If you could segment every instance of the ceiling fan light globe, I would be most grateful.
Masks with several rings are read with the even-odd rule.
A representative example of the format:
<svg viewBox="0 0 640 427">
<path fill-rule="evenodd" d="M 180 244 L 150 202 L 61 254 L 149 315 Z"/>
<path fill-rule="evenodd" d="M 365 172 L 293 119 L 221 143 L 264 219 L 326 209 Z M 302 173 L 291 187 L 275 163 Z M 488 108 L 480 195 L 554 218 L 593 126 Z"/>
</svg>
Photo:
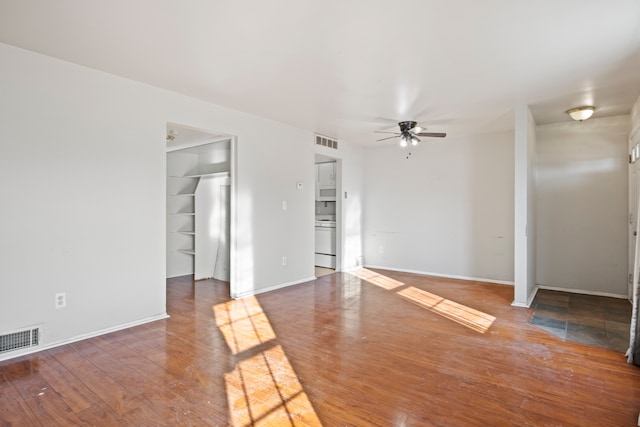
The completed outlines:
<svg viewBox="0 0 640 427">
<path fill-rule="evenodd" d="M 412 146 L 417 146 L 420 141 L 417 137 L 413 136 L 411 138 L 411 142 Z"/>
<path fill-rule="evenodd" d="M 401 136 L 400 142 L 400 146 L 404 148 L 405 146 L 406 148 L 408 144 L 407 143 L 407 138 L 403 136 L 402 138 Z"/>
</svg>

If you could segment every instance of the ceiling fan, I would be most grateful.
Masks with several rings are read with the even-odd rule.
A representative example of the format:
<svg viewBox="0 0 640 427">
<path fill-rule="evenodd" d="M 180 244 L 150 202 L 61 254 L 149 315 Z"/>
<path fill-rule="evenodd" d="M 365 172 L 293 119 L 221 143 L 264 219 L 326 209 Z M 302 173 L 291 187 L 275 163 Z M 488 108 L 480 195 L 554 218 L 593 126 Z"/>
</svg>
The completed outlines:
<svg viewBox="0 0 640 427">
<path fill-rule="evenodd" d="M 413 121 L 404 121 L 398 123 L 401 132 L 390 132 L 376 131 L 376 133 L 391 133 L 395 135 L 377 140 L 377 142 L 400 137 L 400 146 L 405 147 L 409 144 L 416 146 L 420 141 L 419 137 L 434 137 L 441 138 L 446 137 L 446 133 L 432 132 L 424 132 L 424 128 L 417 126 L 417 122 Z"/>
</svg>

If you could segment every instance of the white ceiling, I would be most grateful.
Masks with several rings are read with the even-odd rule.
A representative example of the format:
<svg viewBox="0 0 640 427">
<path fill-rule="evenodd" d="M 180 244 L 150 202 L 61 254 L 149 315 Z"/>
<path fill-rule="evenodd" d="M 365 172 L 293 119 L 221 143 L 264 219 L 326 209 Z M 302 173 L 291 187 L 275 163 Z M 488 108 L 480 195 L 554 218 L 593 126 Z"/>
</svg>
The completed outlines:
<svg viewBox="0 0 640 427">
<path fill-rule="evenodd" d="M 399 120 L 415 120 L 432 131 L 446 131 L 451 135 L 513 128 L 513 108 L 521 103 L 530 105 L 538 124 L 570 120 L 563 111 L 582 104 L 596 104 L 595 118 L 628 113 L 640 93 L 640 0 L 480 0 L 300 0 L 296 1 L 186 0 L 113 0 L 107 1 L 65 0 L 1 0 L 0 5 L 0 41 L 62 59 L 171 90 L 259 116 L 271 118 L 340 139 L 363 144 L 375 144 L 377 130 L 390 130 Z"/>
</svg>

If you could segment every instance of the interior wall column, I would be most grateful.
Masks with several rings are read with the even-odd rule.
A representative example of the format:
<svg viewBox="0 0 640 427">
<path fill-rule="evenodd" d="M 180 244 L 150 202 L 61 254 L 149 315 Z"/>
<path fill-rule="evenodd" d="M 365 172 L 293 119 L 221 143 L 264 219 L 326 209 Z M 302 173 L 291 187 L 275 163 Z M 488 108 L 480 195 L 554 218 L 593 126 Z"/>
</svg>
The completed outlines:
<svg viewBox="0 0 640 427">
<path fill-rule="evenodd" d="M 515 111 L 514 162 L 515 203 L 514 212 L 514 299 L 512 305 L 524 307 L 529 307 L 535 295 L 536 289 L 536 214 L 535 200 L 536 196 L 535 175 L 535 164 L 536 158 L 535 143 L 535 121 L 527 105 L 517 106 Z"/>
</svg>

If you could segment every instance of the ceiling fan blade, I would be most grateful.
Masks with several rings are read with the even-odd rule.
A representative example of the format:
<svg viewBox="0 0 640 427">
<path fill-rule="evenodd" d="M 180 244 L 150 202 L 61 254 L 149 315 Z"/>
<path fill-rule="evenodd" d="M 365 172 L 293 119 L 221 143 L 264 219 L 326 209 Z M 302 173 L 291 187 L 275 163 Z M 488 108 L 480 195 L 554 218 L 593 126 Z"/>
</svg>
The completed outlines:
<svg viewBox="0 0 640 427">
<path fill-rule="evenodd" d="M 380 131 L 374 131 L 374 133 L 380 133 L 393 134 L 398 136 L 401 134 L 397 132 Z"/>
<path fill-rule="evenodd" d="M 436 137 L 441 138 L 446 137 L 446 133 L 430 132 L 422 132 L 414 134 L 418 136 L 429 137 Z"/>
<path fill-rule="evenodd" d="M 382 141 L 390 139 L 396 138 L 399 136 L 397 135 L 389 137 L 380 139 L 376 140 L 378 141 Z"/>
</svg>

